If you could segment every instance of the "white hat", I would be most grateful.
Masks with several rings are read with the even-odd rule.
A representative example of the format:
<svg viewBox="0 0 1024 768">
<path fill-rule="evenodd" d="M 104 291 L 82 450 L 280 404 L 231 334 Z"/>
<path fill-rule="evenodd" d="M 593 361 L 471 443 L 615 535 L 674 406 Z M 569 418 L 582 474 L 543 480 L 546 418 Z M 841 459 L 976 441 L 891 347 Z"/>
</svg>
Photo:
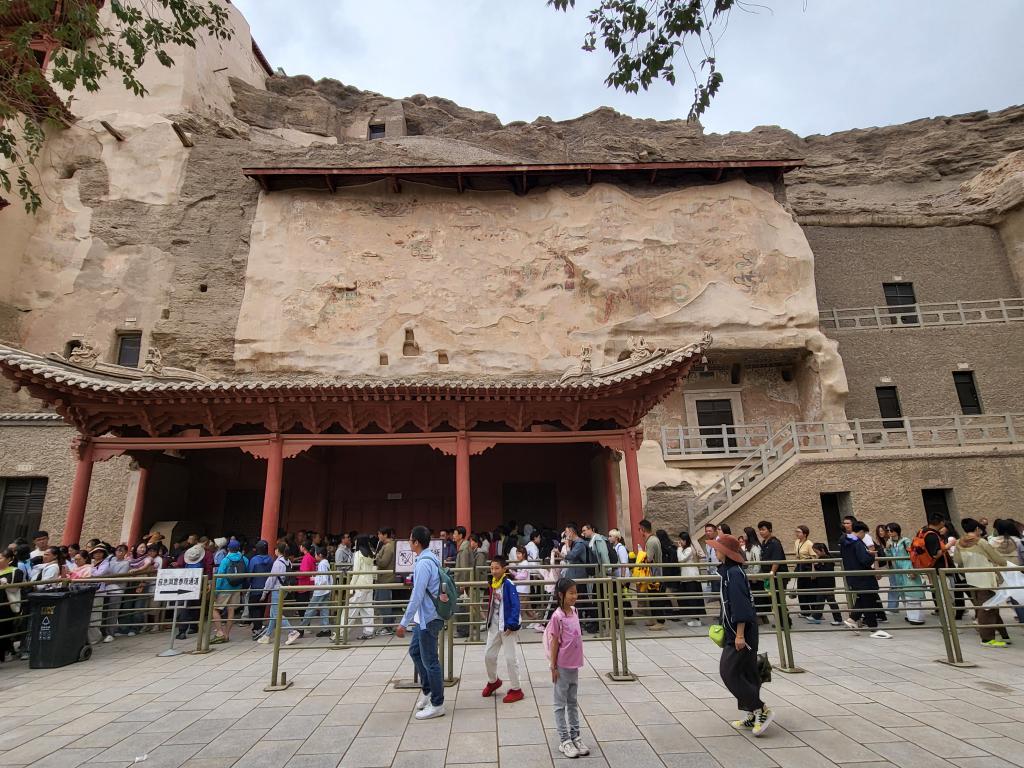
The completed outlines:
<svg viewBox="0 0 1024 768">
<path fill-rule="evenodd" d="M 205 556 L 205 548 L 200 544 L 198 544 L 186 550 L 184 554 L 184 562 L 189 565 L 195 565 L 202 562 Z"/>
<path fill-rule="evenodd" d="M 227 538 L 223 537 L 219 537 L 214 539 L 214 543 L 217 549 L 221 549 L 225 547 L 228 542 Z"/>
</svg>

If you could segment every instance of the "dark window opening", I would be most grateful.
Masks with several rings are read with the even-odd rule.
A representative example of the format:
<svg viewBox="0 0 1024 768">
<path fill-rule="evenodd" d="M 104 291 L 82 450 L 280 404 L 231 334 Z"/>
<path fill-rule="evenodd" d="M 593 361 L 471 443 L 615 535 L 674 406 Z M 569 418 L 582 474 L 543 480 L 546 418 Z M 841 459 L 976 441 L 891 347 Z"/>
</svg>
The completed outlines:
<svg viewBox="0 0 1024 768">
<path fill-rule="evenodd" d="M 876 394 L 880 415 L 883 420 L 882 425 L 884 429 L 899 429 L 903 427 L 902 414 L 896 386 L 882 386 L 876 388 Z"/>
<path fill-rule="evenodd" d="M 742 375 L 742 364 L 738 363 L 733 363 L 730 368 L 730 383 L 733 385 L 738 385 L 741 383 Z"/>
<path fill-rule="evenodd" d="M 922 489 L 922 499 L 925 511 L 925 522 L 933 513 L 941 515 L 944 520 L 951 521 L 951 499 L 952 489 Z"/>
<path fill-rule="evenodd" d="M 40 527 L 47 486 L 47 478 L 0 478 L 0 541 L 10 542 L 19 537 L 27 539 Z"/>
<path fill-rule="evenodd" d="M 953 373 L 954 384 L 963 415 L 975 415 L 983 413 L 973 371 L 958 371 Z"/>
<path fill-rule="evenodd" d="M 449 360 L 448 355 L 445 351 L 437 351 L 438 364 L 445 365 L 449 364 Z"/>
<path fill-rule="evenodd" d="M 122 366 L 131 367 L 138 367 L 140 359 L 142 332 L 134 332 L 132 333 L 119 333 L 117 339 L 117 364 Z"/>
<path fill-rule="evenodd" d="M 822 492 L 820 496 L 823 518 L 826 534 L 826 542 L 830 551 L 838 551 L 840 538 L 843 534 L 842 527 L 842 519 L 847 515 L 853 514 L 851 496 L 850 492 L 834 492 L 826 493 Z"/>
<path fill-rule="evenodd" d="M 723 425 L 729 426 L 724 432 L 729 435 L 735 435 L 735 430 L 732 426 L 734 422 L 731 399 L 696 400 L 697 418 L 703 445 L 703 452 L 715 453 L 724 451 Z M 734 437 L 728 440 L 729 448 L 737 448 L 737 443 Z"/>
<path fill-rule="evenodd" d="M 74 350 L 82 346 L 82 341 L 75 339 L 73 339 L 66 342 L 64 346 L 64 352 L 63 356 L 66 358 L 70 358 L 71 355 Z"/>
<path fill-rule="evenodd" d="M 917 302 L 912 282 L 897 282 L 895 283 L 883 283 L 883 290 L 890 315 L 895 315 L 890 319 L 890 324 L 918 324 L 918 317 L 913 311 L 913 307 Z"/>
<path fill-rule="evenodd" d="M 371 140 L 385 138 L 386 130 L 385 124 L 381 123 L 374 124 L 369 124 L 368 137 Z"/>
<path fill-rule="evenodd" d="M 405 329 L 404 333 L 403 356 L 418 356 L 420 353 L 420 348 L 415 339 L 413 329 Z"/>
<path fill-rule="evenodd" d="M 379 366 L 387 366 L 389 363 L 388 355 L 385 353 L 379 353 Z"/>
</svg>

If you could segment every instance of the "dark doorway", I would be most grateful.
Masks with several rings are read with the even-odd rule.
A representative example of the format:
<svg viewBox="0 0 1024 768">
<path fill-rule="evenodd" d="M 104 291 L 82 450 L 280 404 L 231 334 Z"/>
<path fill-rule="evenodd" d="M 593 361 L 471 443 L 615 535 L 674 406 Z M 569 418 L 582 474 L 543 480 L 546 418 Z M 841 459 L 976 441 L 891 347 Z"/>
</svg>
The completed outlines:
<svg viewBox="0 0 1024 768">
<path fill-rule="evenodd" d="M 882 425 L 884 429 L 899 429 L 903 427 L 902 412 L 896 386 L 882 386 L 876 388 L 876 394 L 880 415 L 883 420 Z"/>
<path fill-rule="evenodd" d="M 907 282 L 897 282 L 895 283 L 883 283 L 883 287 L 885 298 L 890 314 L 897 315 L 891 319 L 891 324 L 918 324 L 918 316 L 910 311 L 916 303 L 916 298 L 913 283 Z"/>
<path fill-rule="evenodd" d="M 696 408 L 698 424 L 701 428 L 700 432 L 705 452 L 713 453 L 722 452 L 724 448 L 724 440 L 722 436 L 722 425 L 734 425 L 734 419 L 731 399 L 696 400 Z M 734 449 L 737 444 L 735 438 L 729 438 L 729 446 Z M 728 434 L 735 434 L 735 429 L 729 429 Z"/>
<path fill-rule="evenodd" d="M 264 495 L 262 491 L 250 489 L 230 489 L 226 491 L 224 513 L 225 533 L 246 537 L 250 542 L 254 542 L 260 538 Z"/>
<path fill-rule="evenodd" d="M 502 487 L 502 519 L 504 524 L 514 520 L 521 525 L 528 521 L 538 528 L 553 528 L 557 523 L 557 491 L 555 483 L 504 483 Z"/>
<path fill-rule="evenodd" d="M 0 478 L 0 541 L 5 546 L 17 538 L 31 539 L 33 534 L 39 529 L 48 482 L 46 478 Z"/>
<path fill-rule="evenodd" d="M 953 373 L 954 384 L 963 415 L 977 415 L 983 413 L 973 371 L 958 371 Z"/>
<path fill-rule="evenodd" d="M 852 504 L 849 492 L 825 492 L 820 494 L 821 504 L 827 545 L 830 551 L 837 551 L 840 538 L 842 534 L 842 517 L 852 513 Z"/>
<path fill-rule="evenodd" d="M 925 523 L 930 518 L 933 513 L 941 515 L 944 520 L 952 520 L 950 509 L 951 508 L 950 497 L 952 493 L 951 489 L 922 489 L 922 496 L 925 512 Z"/>
</svg>

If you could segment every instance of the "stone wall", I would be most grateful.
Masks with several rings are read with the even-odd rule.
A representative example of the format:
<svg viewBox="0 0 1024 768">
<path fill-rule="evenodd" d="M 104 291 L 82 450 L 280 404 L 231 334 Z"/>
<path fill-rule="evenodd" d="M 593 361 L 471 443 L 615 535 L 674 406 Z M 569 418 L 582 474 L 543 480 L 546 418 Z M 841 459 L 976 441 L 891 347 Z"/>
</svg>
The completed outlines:
<svg viewBox="0 0 1024 768">
<path fill-rule="evenodd" d="M 41 526 L 51 534 L 51 539 L 59 542 L 65 525 L 76 465 L 71 445 L 77 433 L 73 428 L 61 425 L 4 426 L 0 427 L 0 477 L 45 477 L 48 481 Z M 119 542 L 126 513 L 130 460 L 124 456 L 95 464 L 82 533 L 83 539 L 97 538 Z"/>
<path fill-rule="evenodd" d="M 1024 494 L 1024 450 L 997 452 L 990 449 L 970 453 L 942 456 L 897 455 L 884 458 L 818 459 L 806 458 L 724 521 L 735 531 L 764 519 L 773 521 L 775 532 L 789 551 L 794 538 L 793 531 L 798 524 L 810 526 L 812 541 L 825 540 L 825 529 L 820 497 L 821 492 L 850 492 L 852 513 L 870 525 L 898 522 L 905 533 L 915 531 L 926 522 L 921 489 L 939 488 L 952 489 L 951 513 L 955 519 L 986 517 L 991 521 L 999 517 L 1020 516 L 1019 500 Z"/>
<path fill-rule="evenodd" d="M 987 413 L 1022 412 L 1024 406 L 1024 322 L 956 327 L 901 328 L 879 330 L 843 331 L 835 333 L 850 383 L 846 409 L 848 418 L 878 419 L 879 414 L 875 386 L 897 386 L 903 414 L 910 416 L 947 415 L 962 413 L 951 376 L 963 362 L 973 370 L 983 409 Z M 881 382 L 882 377 L 888 377 L 892 382 Z"/>
</svg>

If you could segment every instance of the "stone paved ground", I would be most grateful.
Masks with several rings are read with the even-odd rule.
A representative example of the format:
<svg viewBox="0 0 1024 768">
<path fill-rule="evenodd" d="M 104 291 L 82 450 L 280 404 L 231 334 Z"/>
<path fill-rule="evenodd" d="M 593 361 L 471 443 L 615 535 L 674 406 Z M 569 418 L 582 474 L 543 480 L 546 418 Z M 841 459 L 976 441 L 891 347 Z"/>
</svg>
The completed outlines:
<svg viewBox="0 0 1024 768">
<path fill-rule="evenodd" d="M 488 765 L 498 768 L 567 768 L 557 750 L 550 704 L 551 688 L 539 643 L 523 645 L 527 699 L 511 706 L 479 696 L 484 682 L 481 647 L 455 648 L 462 684 L 448 691 L 449 716 L 424 723 L 411 721 L 415 692 L 394 690 L 390 680 L 412 674 L 399 641 L 338 651 L 298 647 L 282 652 L 282 668 L 296 684 L 285 692 L 265 693 L 271 663 L 268 648 L 240 639 L 203 656 L 155 657 L 167 637 L 134 637 L 98 647 L 92 661 L 58 670 L 29 670 L 24 662 L 0 665 L 3 699 L 0 750 L 4 766 L 121 768 L 146 755 L 139 768 L 401 768 Z M 973 632 L 962 632 L 966 657 L 979 665 L 969 670 L 934 663 L 942 654 L 941 636 L 933 630 L 905 632 L 886 642 L 837 631 L 797 635 L 795 655 L 805 674 L 780 674 L 765 690 L 779 723 L 761 740 L 731 730 L 734 704 L 717 676 L 717 651 L 706 638 L 663 637 L 630 641 L 630 669 L 640 676 L 636 683 L 608 683 L 602 674 L 611 668 L 607 644 L 589 641 L 580 699 L 594 756 L 580 760 L 580 768 L 761 768 L 810 768 L 840 764 L 858 768 L 941 768 L 1005 768 L 1024 765 L 1024 636 L 1017 627 L 1010 631 L 1020 644 L 1004 650 L 980 648 Z M 775 639 L 767 635 L 763 643 L 775 661 Z"/>
</svg>

